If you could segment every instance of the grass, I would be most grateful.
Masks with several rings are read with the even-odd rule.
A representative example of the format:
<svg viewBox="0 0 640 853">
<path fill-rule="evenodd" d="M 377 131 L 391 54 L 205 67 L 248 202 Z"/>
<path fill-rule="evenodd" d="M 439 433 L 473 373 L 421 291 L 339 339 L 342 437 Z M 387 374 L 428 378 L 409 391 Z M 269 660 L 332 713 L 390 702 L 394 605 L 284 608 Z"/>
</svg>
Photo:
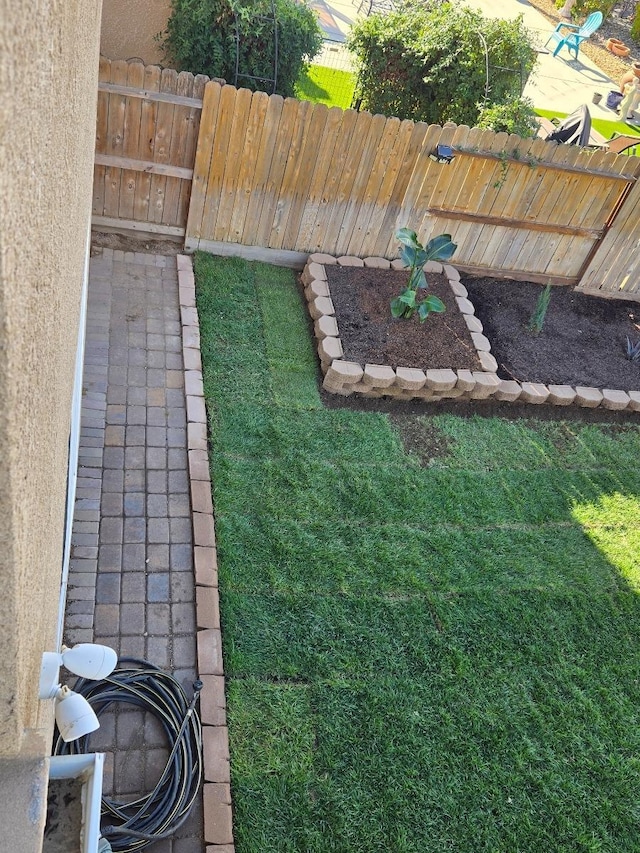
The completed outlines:
<svg viewBox="0 0 640 853">
<path fill-rule="evenodd" d="M 326 408 L 319 397 L 316 360 L 299 291 L 289 270 L 197 254 L 196 275 L 211 441 L 237 852 L 427 853 L 636 851 L 640 795 L 639 473 L 640 434 L 637 427 L 420 415 L 395 415 Z"/>
<path fill-rule="evenodd" d="M 296 88 L 296 97 L 316 103 L 325 104 L 330 107 L 337 106 L 348 110 L 352 104 L 355 85 L 355 75 L 347 71 L 316 65 L 311 65 L 298 82 Z"/>
</svg>

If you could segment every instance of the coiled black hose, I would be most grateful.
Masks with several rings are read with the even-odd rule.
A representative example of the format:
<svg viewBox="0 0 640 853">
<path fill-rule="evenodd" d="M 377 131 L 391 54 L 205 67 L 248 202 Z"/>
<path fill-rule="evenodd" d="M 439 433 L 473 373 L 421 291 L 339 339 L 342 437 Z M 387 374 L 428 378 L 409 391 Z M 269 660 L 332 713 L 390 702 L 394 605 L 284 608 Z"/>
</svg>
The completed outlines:
<svg viewBox="0 0 640 853">
<path fill-rule="evenodd" d="M 73 689 L 87 699 L 98 717 L 114 703 L 132 704 L 153 714 L 162 726 L 169 742 L 170 753 L 160 778 L 151 793 L 132 802 L 122 804 L 104 796 L 102 800 L 102 816 L 117 822 L 103 827 L 100 834 L 109 841 L 112 851 L 132 851 L 139 850 L 160 839 L 172 837 L 177 829 L 184 823 L 199 792 L 203 774 L 201 723 L 195 708 L 202 686 L 199 680 L 194 682 L 194 694 L 190 702 L 179 682 L 167 673 L 150 663 L 133 658 L 121 658 L 117 669 L 108 677 L 100 681 L 78 679 Z M 54 737 L 54 755 L 87 753 L 88 736 L 66 744 L 57 733 Z"/>
</svg>

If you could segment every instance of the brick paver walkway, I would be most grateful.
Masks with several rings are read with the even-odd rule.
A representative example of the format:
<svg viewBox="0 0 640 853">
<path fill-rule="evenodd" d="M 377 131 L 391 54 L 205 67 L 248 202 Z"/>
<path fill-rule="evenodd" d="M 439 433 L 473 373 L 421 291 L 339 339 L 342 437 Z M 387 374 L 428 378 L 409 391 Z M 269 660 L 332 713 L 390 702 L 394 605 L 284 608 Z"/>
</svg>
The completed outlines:
<svg viewBox="0 0 640 853">
<path fill-rule="evenodd" d="M 121 655 L 142 658 L 173 673 L 191 696 L 191 685 L 196 675 L 196 617 L 186 409 L 176 257 L 98 249 L 91 261 L 80 454 L 65 630 L 65 643 L 92 641 L 108 644 Z M 104 790 L 120 799 L 149 792 L 167 757 L 162 733 L 153 719 L 144 719 L 143 713 L 124 706 L 101 718 L 101 729 L 91 737 L 91 749 L 106 751 Z M 202 806 L 199 802 L 174 839 L 157 842 L 148 849 L 156 853 L 200 853 L 204 850 Z"/>
</svg>

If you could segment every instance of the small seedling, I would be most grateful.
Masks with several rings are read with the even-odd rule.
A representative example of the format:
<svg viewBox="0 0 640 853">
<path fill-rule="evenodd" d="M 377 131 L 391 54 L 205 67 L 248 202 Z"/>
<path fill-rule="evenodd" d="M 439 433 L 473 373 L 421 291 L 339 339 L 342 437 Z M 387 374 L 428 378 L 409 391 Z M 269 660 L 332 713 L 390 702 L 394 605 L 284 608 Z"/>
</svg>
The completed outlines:
<svg viewBox="0 0 640 853">
<path fill-rule="evenodd" d="M 640 339 L 634 344 L 628 336 L 626 338 L 626 356 L 629 360 L 634 361 L 640 361 Z"/>
<path fill-rule="evenodd" d="M 551 285 L 548 283 L 538 297 L 537 303 L 528 325 L 528 329 L 534 334 L 539 334 L 542 330 L 550 300 L 551 292 Z"/>
<path fill-rule="evenodd" d="M 401 242 L 400 257 L 404 264 L 410 271 L 407 287 L 390 302 L 392 316 L 398 318 L 411 318 L 416 312 L 421 322 L 425 321 L 430 313 L 441 313 L 445 311 L 445 304 L 433 294 L 421 297 L 428 287 L 423 268 L 427 261 L 432 260 L 446 261 L 451 258 L 457 247 L 451 240 L 451 236 L 447 234 L 436 236 L 424 248 L 418 240 L 416 233 L 407 228 L 401 228 L 396 234 L 396 238 Z"/>
</svg>

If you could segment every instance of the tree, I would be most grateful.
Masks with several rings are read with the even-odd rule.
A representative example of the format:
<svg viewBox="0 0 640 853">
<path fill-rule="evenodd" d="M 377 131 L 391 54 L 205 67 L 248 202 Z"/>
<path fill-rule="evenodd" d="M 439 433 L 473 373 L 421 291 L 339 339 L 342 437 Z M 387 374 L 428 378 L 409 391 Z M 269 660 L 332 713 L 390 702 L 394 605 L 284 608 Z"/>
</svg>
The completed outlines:
<svg viewBox="0 0 640 853">
<path fill-rule="evenodd" d="M 275 91 L 284 96 L 293 96 L 295 83 L 321 47 L 322 35 L 315 14 L 306 3 L 294 0 L 228 0 L 172 0 L 172 9 L 166 31 L 159 37 L 167 60 L 180 69 L 222 78 L 235 84 L 237 67 L 237 85 L 254 90 L 273 91 L 274 70 L 276 74 Z M 277 23 L 277 63 L 274 27 L 274 10 Z"/>
<path fill-rule="evenodd" d="M 373 112 L 432 123 L 454 122 L 458 124 L 474 125 L 482 108 L 489 105 L 505 103 L 517 98 L 536 61 L 536 54 L 521 16 L 514 21 L 484 18 L 481 13 L 463 6 L 433 2 L 420 5 L 406 3 L 389 15 L 377 14 L 361 20 L 353 28 L 348 44 L 358 61 L 359 73 L 356 95 L 364 108 Z"/>
</svg>

